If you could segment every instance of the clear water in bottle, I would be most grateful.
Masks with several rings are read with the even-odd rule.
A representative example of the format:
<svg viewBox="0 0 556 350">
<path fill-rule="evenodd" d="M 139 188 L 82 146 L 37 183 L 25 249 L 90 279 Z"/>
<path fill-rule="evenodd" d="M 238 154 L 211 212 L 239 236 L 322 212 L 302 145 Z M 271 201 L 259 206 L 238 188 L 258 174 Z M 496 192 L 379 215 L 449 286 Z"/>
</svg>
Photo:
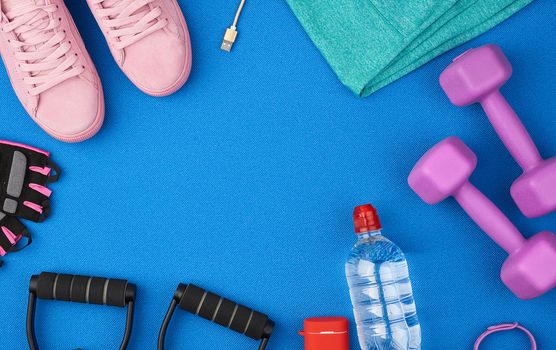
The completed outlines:
<svg viewBox="0 0 556 350">
<path fill-rule="evenodd" d="M 348 282 L 353 306 L 360 346 L 362 350 L 421 350 L 421 333 L 406 260 L 402 250 L 381 234 L 381 228 L 376 209 L 369 205 L 356 207 L 354 214 L 355 228 L 358 235 L 358 240 L 352 250 L 346 263 L 346 275 Z"/>
</svg>

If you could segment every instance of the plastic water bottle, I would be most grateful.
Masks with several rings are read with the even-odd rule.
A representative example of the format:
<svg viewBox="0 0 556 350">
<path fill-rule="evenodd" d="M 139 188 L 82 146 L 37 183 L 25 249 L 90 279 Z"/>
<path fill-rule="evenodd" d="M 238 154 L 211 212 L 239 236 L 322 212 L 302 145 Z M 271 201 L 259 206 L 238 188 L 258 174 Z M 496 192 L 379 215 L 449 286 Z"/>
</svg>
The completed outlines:
<svg viewBox="0 0 556 350">
<path fill-rule="evenodd" d="M 354 218 L 355 230 L 358 236 L 358 241 L 352 249 L 346 264 L 346 276 L 348 281 L 360 345 L 362 350 L 419 350 L 421 346 L 421 333 L 410 281 L 407 262 L 403 253 L 396 245 L 382 235 L 380 222 L 375 208 L 370 205 L 365 205 L 354 208 Z"/>
</svg>

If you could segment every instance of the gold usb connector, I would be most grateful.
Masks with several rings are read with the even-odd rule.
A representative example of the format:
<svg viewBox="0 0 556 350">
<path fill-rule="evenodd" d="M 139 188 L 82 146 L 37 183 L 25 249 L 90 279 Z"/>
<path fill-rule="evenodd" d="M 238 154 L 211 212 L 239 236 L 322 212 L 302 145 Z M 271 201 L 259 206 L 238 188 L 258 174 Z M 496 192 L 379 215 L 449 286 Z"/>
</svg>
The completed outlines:
<svg viewBox="0 0 556 350">
<path fill-rule="evenodd" d="M 237 37 L 238 31 L 237 33 L 236 27 L 232 26 L 226 30 L 223 41 L 222 42 L 221 49 L 228 52 L 231 52 L 232 48 L 233 45 Z"/>
<path fill-rule="evenodd" d="M 245 4 L 245 0 L 241 0 L 241 2 L 238 9 L 233 23 L 226 31 L 221 46 L 222 51 L 231 52 L 233 46 L 237 38 L 238 33 L 237 28 L 238 21 L 242 11 Z"/>
</svg>

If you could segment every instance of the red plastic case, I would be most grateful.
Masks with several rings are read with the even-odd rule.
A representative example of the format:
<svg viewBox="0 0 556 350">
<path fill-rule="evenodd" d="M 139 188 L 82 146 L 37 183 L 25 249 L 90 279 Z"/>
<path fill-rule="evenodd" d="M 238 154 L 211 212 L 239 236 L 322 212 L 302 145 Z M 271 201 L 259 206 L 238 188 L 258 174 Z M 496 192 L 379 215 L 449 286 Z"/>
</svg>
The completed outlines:
<svg viewBox="0 0 556 350">
<path fill-rule="evenodd" d="M 322 317 L 318 318 L 309 318 L 304 321 L 304 330 L 299 332 L 305 339 L 305 350 L 349 350 L 349 320 L 343 317 Z"/>
</svg>

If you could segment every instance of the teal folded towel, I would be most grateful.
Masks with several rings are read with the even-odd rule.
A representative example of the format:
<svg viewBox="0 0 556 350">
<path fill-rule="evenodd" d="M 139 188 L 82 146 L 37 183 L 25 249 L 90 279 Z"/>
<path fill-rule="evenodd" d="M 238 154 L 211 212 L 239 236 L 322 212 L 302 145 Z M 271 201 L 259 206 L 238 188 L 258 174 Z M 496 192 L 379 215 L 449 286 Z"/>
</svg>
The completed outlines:
<svg viewBox="0 0 556 350">
<path fill-rule="evenodd" d="M 533 0 L 286 0 L 311 38 L 343 83 L 359 96 L 367 96 L 414 70 L 439 55 L 487 31 L 529 4 Z"/>
</svg>

